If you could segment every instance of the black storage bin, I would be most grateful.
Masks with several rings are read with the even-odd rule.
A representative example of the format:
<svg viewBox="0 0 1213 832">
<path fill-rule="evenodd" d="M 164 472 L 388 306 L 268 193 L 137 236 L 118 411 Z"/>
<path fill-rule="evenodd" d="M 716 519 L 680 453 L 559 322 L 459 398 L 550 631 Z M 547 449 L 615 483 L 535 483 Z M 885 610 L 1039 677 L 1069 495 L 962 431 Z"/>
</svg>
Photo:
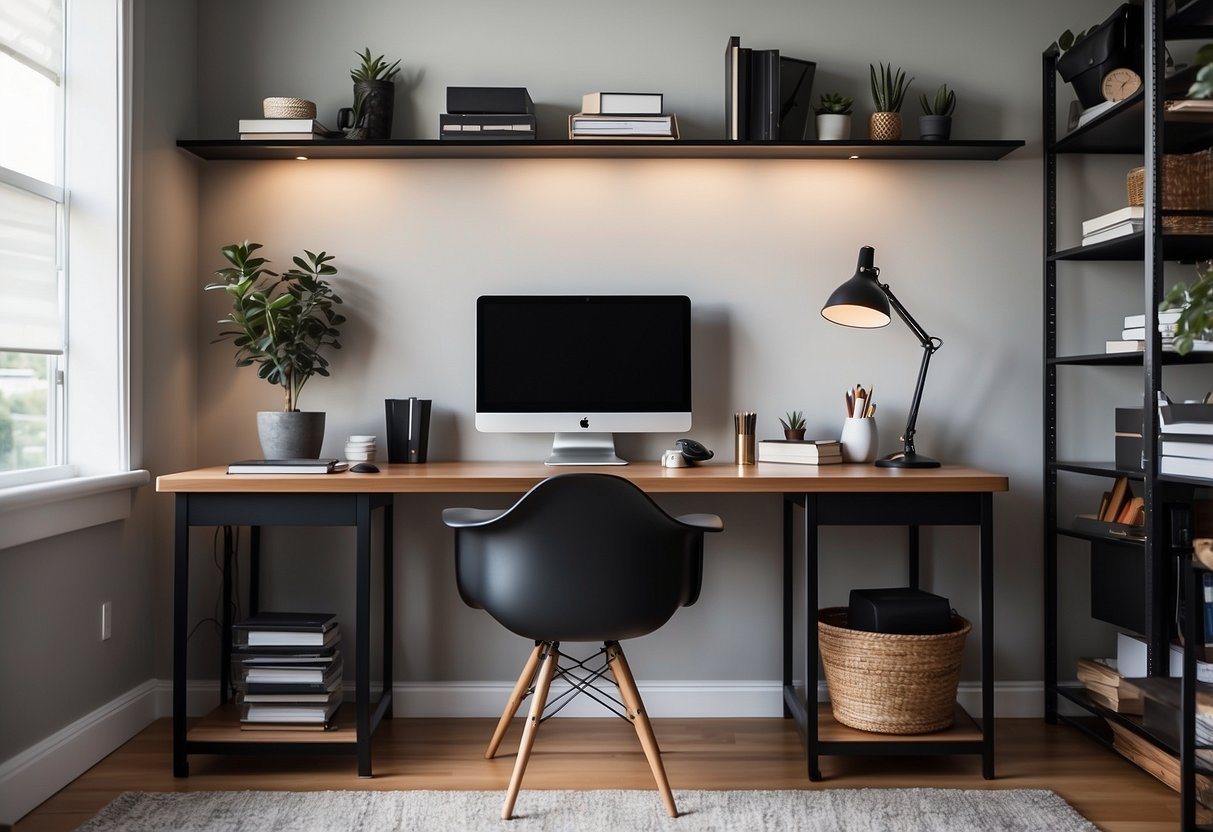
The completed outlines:
<svg viewBox="0 0 1213 832">
<path fill-rule="evenodd" d="M 1115 434 L 1114 438 L 1115 462 L 1117 470 L 1138 471 L 1143 470 L 1142 459 L 1143 445 L 1142 441 L 1144 418 L 1143 408 L 1115 408 Z"/>
<path fill-rule="evenodd" d="M 951 609 L 948 599 L 921 590 L 901 587 L 897 588 L 862 589 L 851 590 L 847 621 L 850 629 L 881 633 L 913 635 L 932 635 L 950 632 L 953 628 Z"/>
<path fill-rule="evenodd" d="M 1142 74 L 1144 66 L 1143 10 L 1140 4 L 1125 3 L 1095 30 L 1057 58 L 1056 67 L 1062 79 L 1072 85 L 1083 108 L 1089 108 L 1104 102 L 1101 88 L 1104 76 L 1112 69 L 1123 67 Z"/>
<path fill-rule="evenodd" d="M 1141 588 L 1148 585 L 1144 552 L 1142 545 L 1107 541 L 1092 541 L 1090 555 L 1090 582 L 1091 586 L 1090 613 L 1092 617 L 1132 632 L 1143 633 L 1147 630 L 1145 596 Z M 1160 597 L 1169 597 L 1163 593 Z"/>
</svg>

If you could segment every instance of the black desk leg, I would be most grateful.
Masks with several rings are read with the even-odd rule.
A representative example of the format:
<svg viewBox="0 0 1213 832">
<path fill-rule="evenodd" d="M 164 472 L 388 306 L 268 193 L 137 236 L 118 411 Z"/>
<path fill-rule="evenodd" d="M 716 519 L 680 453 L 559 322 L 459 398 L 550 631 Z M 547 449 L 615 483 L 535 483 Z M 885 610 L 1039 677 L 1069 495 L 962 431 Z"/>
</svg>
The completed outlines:
<svg viewBox="0 0 1213 832">
<path fill-rule="evenodd" d="M 261 530 L 260 526 L 252 526 L 250 530 L 249 597 L 249 616 L 257 615 L 259 611 L 260 579 L 260 550 Z"/>
<path fill-rule="evenodd" d="M 982 635 L 981 658 L 982 710 L 982 771 L 984 780 L 994 779 L 994 693 L 993 689 L 994 639 L 994 620 L 993 601 L 994 597 L 993 516 L 992 493 L 981 494 L 980 555 L 981 589 L 981 619 Z"/>
<path fill-rule="evenodd" d="M 382 527 L 383 531 L 382 553 L 383 559 L 383 599 L 383 631 L 382 635 L 383 667 L 382 676 L 385 695 L 389 697 L 387 707 L 382 718 L 392 719 L 394 698 L 392 686 L 393 674 L 392 662 L 393 650 L 394 609 L 393 603 L 394 589 L 393 517 L 395 504 L 389 502 L 381 508 L 383 519 Z"/>
<path fill-rule="evenodd" d="M 804 671 L 806 690 L 806 739 L 808 774 L 811 781 L 823 780 L 819 765 L 819 727 L 818 660 L 819 656 L 818 627 L 819 584 L 818 577 L 818 512 L 816 494 L 804 494 L 804 559 L 806 612 L 805 664 Z"/>
<path fill-rule="evenodd" d="M 919 525 L 908 526 L 908 586 L 913 589 L 918 589 L 920 585 L 920 544 Z"/>
<path fill-rule="evenodd" d="M 371 521 L 370 496 L 365 493 L 357 496 L 356 588 L 355 611 L 356 625 L 355 668 L 356 700 L 356 739 L 359 777 L 372 777 L 370 749 L 371 732 L 370 653 L 370 583 L 371 561 Z"/>
<path fill-rule="evenodd" d="M 794 638 L 793 625 L 794 618 L 793 613 L 794 598 L 793 585 L 793 503 L 790 495 L 785 494 L 783 504 L 783 690 L 787 691 L 793 684 L 793 642 Z M 792 714 L 786 699 L 781 697 L 783 704 L 783 718 L 789 718 Z"/>
<path fill-rule="evenodd" d="M 186 749 L 186 685 L 188 612 L 189 528 L 188 494 L 178 493 L 175 502 L 174 559 L 173 663 L 173 777 L 187 777 L 189 773 Z"/>
<path fill-rule="evenodd" d="M 231 689 L 231 681 L 233 586 L 233 564 L 235 556 L 233 527 L 223 526 L 222 609 L 220 617 L 220 703 L 225 704 L 229 701 Z"/>
</svg>

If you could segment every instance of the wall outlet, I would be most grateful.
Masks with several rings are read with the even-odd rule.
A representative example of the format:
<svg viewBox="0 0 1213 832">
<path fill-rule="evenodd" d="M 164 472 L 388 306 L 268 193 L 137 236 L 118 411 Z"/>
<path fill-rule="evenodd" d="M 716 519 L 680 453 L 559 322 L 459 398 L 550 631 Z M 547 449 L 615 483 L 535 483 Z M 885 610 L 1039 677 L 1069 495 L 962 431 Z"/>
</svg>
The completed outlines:
<svg viewBox="0 0 1213 832">
<path fill-rule="evenodd" d="M 112 635 L 112 602 L 107 601 L 102 603 L 101 608 L 101 640 L 109 640 Z"/>
</svg>

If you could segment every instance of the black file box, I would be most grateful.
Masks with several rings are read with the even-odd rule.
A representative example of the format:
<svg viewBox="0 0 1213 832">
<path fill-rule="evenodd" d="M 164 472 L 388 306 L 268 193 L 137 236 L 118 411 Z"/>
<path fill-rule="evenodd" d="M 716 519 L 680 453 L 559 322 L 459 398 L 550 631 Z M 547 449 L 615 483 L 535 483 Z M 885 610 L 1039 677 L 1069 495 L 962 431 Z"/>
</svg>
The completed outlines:
<svg viewBox="0 0 1213 832">
<path fill-rule="evenodd" d="M 945 598 L 914 588 L 882 588 L 878 589 L 851 589 L 848 613 L 847 626 L 851 629 L 882 633 L 923 635 L 947 633 L 953 630 L 950 602 Z"/>
</svg>

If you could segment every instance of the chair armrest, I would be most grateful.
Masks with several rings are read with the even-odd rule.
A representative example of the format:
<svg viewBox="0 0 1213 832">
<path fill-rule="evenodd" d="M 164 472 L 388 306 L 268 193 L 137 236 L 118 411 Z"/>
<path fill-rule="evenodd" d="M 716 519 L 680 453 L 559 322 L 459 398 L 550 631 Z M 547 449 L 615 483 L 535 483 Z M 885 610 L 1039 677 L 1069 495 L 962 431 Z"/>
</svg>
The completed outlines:
<svg viewBox="0 0 1213 832">
<path fill-rule="evenodd" d="M 723 531 L 723 522 L 719 516 L 712 514 L 689 514 L 676 517 L 675 519 L 682 524 L 695 527 L 707 532 L 718 532 Z"/>
<path fill-rule="evenodd" d="M 442 513 L 442 519 L 445 525 L 452 528 L 464 528 L 480 526 L 490 523 L 506 513 L 509 509 L 483 509 L 463 507 L 445 508 Z"/>
</svg>

